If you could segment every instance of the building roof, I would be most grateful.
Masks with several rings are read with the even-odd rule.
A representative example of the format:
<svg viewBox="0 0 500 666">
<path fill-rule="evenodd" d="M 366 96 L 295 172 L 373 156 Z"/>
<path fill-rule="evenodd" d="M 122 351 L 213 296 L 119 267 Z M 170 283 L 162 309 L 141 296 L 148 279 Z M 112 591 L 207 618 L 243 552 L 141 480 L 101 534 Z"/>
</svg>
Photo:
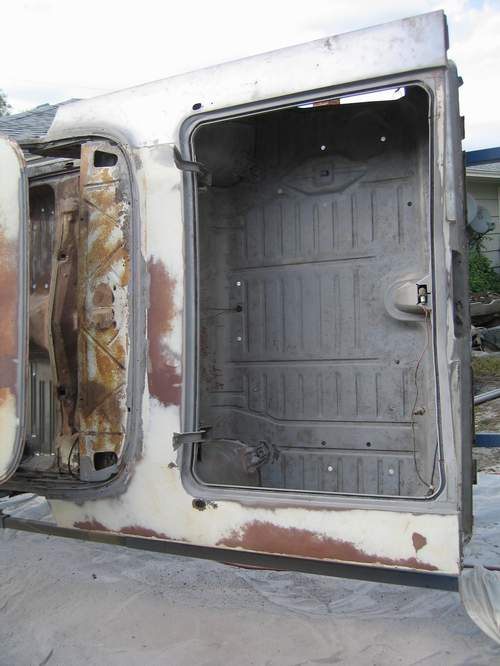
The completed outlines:
<svg viewBox="0 0 500 666">
<path fill-rule="evenodd" d="M 466 177 L 489 179 L 496 179 L 500 180 L 500 162 L 490 162 L 492 163 L 477 164 L 470 166 L 466 166 Z"/>
<path fill-rule="evenodd" d="M 489 148 L 471 151 L 466 151 L 466 166 L 475 167 L 479 165 L 491 164 L 500 161 L 500 147 Z"/>
<path fill-rule="evenodd" d="M 500 175 L 500 162 L 495 162 L 491 163 L 487 163 L 473 166 L 474 167 L 468 167 L 475 171 Z"/>
<path fill-rule="evenodd" d="M 466 156 L 466 176 L 470 178 L 488 180 L 492 179 L 500 181 L 500 146 L 490 148 L 472 151 L 467 151 Z"/>
<path fill-rule="evenodd" d="M 0 117 L 0 133 L 4 134 L 17 141 L 24 141 L 33 139 L 44 136 L 49 129 L 59 106 L 75 101 L 75 99 L 71 99 L 64 102 L 52 105 L 47 103 L 36 107 L 28 111 L 11 115 Z"/>
</svg>

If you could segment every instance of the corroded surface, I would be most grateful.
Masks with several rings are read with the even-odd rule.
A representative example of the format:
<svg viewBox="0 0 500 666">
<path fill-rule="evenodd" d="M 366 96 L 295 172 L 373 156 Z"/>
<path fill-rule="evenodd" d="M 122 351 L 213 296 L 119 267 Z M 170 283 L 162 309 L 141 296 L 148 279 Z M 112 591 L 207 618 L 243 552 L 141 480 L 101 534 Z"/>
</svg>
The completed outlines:
<svg viewBox="0 0 500 666">
<path fill-rule="evenodd" d="M 401 501 L 384 510 L 367 499 L 357 511 L 351 498 L 332 498 L 332 505 L 348 507 L 341 513 L 312 509 L 312 500 L 295 507 L 270 503 L 264 508 L 249 501 L 217 498 L 218 509 L 199 511 L 192 507 L 193 498 L 181 481 L 177 455 L 172 446 L 172 434 L 181 430 L 178 396 L 170 397 L 157 381 L 155 363 L 163 358 L 165 338 L 175 353 L 167 365 L 174 366 L 182 350 L 183 257 L 182 180 L 171 159 L 171 145 L 178 144 L 180 124 L 191 114 L 193 102 L 203 101 L 204 109 L 221 109 L 312 89 L 324 89 L 332 85 L 446 65 L 445 39 L 441 15 L 431 15 L 423 23 L 405 22 L 247 60 L 141 88 L 61 107 L 52 129 L 53 139 L 76 127 L 90 131 L 101 127 L 113 134 L 122 134 L 134 152 L 144 261 L 149 265 L 151 281 L 150 310 L 148 318 L 149 392 L 143 396 L 142 415 L 144 426 L 143 455 L 125 492 L 118 498 L 99 498 L 82 503 L 53 501 L 54 513 L 59 525 L 103 528 L 117 533 L 130 528 L 168 535 L 172 539 L 207 545 L 230 542 L 234 548 L 298 548 L 295 542 L 301 538 L 301 530 L 307 529 L 314 537 L 307 537 L 309 553 L 328 556 L 323 540 L 332 555 L 342 554 L 340 542 L 349 544 L 358 551 L 394 563 L 415 559 L 442 572 L 456 573 L 459 568 L 459 530 L 456 467 L 457 442 L 447 408 L 444 415 L 444 454 L 449 492 L 436 500 L 444 515 L 430 514 L 426 503 Z M 451 405 L 448 374 L 451 353 L 446 352 L 439 370 L 442 386 L 441 405 Z M 168 275 L 170 288 L 175 286 L 173 319 L 163 314 L 155 324 L 153 309 L 167 308 L 162 300 L 171 298 L 164 279 Z M 445 110 L 441 104 L 435 117 L 438 142 L 442 148 Z M 422 78 L 432 89 L 441 84 L 442 76 L 434 69 L 435 82 L 423 73 Z M 272 536 L 255 533 L 254 524 L 269 525 Z M 446 285 L 441 285 L 441 311 L 446 318 Z M 445 332 L 453 325 L 442 318 L 440 329 Z M 377 53 L 368 63 L 358 54 Z M 441 166 L 447 161 L 441 152 L 435 162 Z M 156 280 L 155 265 L 161 266 Z M 168 333 L 171 327 L 177 337 Z"/>
<path fill-rule="evenodd" d="M 19 403 L 19 367 L 25 363 L 25 349 L 20 346 L 19 338 L 20 326 L 20 305 L 22 297 L 22 284 L 20 280 L 20 235 L 24 222 L 22 205 L 23 189 L 23 170 L 24 161 L 17 146 L 3 138 L 0 142 L 0 169 L 2 184 L 0 195 L 0 308 L 2 315 L 2 325 L 0 329 L 0 430 L 2 437 L 0 444 L 0 481 L 8 477 L 13 471 L 11 467 L 21 444 L 19 440 L 19 418 L 22 407 Z"/>
<path fill-rule="evenodd" d="M 397 559 L 390 558 L 382 553 L 368 552 L 345 540 L 326 537 L 306 529 L 284 528 L 268 523 L 255 521 L 246 525 L 241 533 L 235 532 L 228 537 L 220 541 L 217 545 L 276 554 L 289 555 L 318 559 L 327 559 L 344 562 L 356 562 L 362 564 L 378 565 L 399 567 L 430 571 L 436 571 L 437 567 L 422 560 L 418 556 L 418 549 L 414 538 L 415 556 Z M 425 538 L 421 537 L 425 543 Z"/>
<path fill-rule="evenodd" d="M 101 142 L 83 144 L 81 157 L 80 194 L 81 198 L 78 285 L 79 338 L 78 343 L 79 375 L 78 389 L 79 409 L 80 455 L 91 457 L 96 451 L 112 451 L 119 455 L 123 445 L 126 422 L 126 378 L 128 358 L 128 295 L 129 273 L 128 232 L 130 204 L 126 166 L 120 152 Z M 103 151 L 117 158 L 114 166 L 94 166 L 95 151 Z"/>
<path fill-rule="evenodd" d="M 178 368 L 179 364 L 178 355 L 170 349 L 165 339 L 172 330 L 174 319 L 177 314 L 174 299 L 176 280 L 170 275 L 162 262 L 151 260 L 148 266 L 150 278 L 150 304 L 148 315 L 149 358 L 148 379 L 150 393 L 160 401 L 164 406 L 180 404 L 181 392 L 181 379 Z"/>
</svg>

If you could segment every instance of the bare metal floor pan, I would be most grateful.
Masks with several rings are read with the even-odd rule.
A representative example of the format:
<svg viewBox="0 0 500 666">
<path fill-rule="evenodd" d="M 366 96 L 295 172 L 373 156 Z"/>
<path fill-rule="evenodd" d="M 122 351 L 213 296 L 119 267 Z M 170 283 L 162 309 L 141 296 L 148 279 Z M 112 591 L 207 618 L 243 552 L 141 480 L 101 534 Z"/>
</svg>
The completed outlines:
<svg viewBox="0 0 500 666">
<path fill-rule="evenodd" d="M 289 110 L 200 128 L 196 137 L 197 157 L 212 170 L 213 184 L 199 192 L 200 309 L 200 422 L 210 427 L 211 442 L 200 447 L 195 472 L 204 482 L 242 485 L 242 468 L 248 472 L 247 485 L 296 490 L 399 496 L 425 496 L 435 474 L 436 431 L 434 409 L 434 380 L 429 325 L 423 313 L 407 319 L 394 318 L 385 304 L 390 286 L 408 275 L 425 275 L 429 265 L 428 228 L 428 129 L 425 112 L 425 93 L 418 91 L 398 102 Z"/>
</svg>

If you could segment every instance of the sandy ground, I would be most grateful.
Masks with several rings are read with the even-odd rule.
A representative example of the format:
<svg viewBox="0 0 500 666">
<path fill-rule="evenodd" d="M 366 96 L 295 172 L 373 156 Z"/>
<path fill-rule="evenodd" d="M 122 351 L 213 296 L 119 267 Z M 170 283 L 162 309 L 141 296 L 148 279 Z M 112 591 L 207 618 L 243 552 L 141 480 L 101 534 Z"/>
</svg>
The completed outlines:
<svg viewBox="0 0 500 666">
<path fill-rule="evenodd" d="M 500 647 L 484 635 L 467 616 L 457 594 L 288 573 L 244 570 L 197 560 L 139 552 L 118 547 L 74 541 L 7 530 L 0 534 L 0 664 L 7 666 L 30 665 L 98 665 L 247 666 L 308 666 L 341 664 L 360 666 L 445 665 L 481 666 L 500 663 Z M 500 475 L 481 473 L 476 491 L 476 532 L 465 559 L 473 563 L 500 564 Z M 42 500 L 27 495 L 0 502 L 9 513 L 41 519 L 49 518 L 48 507 Z"/>
</svg>

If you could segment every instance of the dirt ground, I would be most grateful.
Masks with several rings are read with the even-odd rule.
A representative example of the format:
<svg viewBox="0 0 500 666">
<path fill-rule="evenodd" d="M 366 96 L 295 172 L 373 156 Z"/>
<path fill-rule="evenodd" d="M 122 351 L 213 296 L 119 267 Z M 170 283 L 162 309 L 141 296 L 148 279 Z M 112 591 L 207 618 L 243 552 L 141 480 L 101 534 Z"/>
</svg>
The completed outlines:
<svg viewBox="0 0 500 666">
<path fill-rule="evenodd" d="M 89 666 L 100 665 L 234 666 L 321 666 L 333 664 L 351 666 L 482 666 L 500 664 L 500 646 L 483 634 L 468 617 L 457 594 L 283 572 L 245 570 L 208 562 L 130 550 L 123 548 L 6 530 L 0 534 L 0 665 L 4 666 Z M 497 564 L 500 560 L 500 474 L 481 474 L 475 491 L 476 531 L 465 557 L 470 563 Z M 51 517 L 45 501 L 25 495 L 12 499 L 0 501 L 0 508 L 17 515 L 42 519 Z"/>
<path fill-rule="evenodd" d="M 0 534 L 0 666 L 114 666 L 142 665 L 189 666 L 314 666 L 336 664 L 351 666 L 482 666 L 500 664 L 500 647 L 483 634 L 467 616 L 458 594 L 313 576 L 293 573 L 245 570 L 213 563 L 6 530 Z M 475 535 L 466 549 L 465 560 L 470 564 L 500 565 L 500 450 L 474 449 L 480 471 L 478 484 L 474 489 Z M 0 501 L 0 508 L 20 516 L 50 520 L 49 506 L 41 499 L 26 495 Z M 500 430 L 500 400 L 476 408 L 476 430 Z M 498 377 L 479 375 L 478 391 L 500 386 Z"/>
</svg>

